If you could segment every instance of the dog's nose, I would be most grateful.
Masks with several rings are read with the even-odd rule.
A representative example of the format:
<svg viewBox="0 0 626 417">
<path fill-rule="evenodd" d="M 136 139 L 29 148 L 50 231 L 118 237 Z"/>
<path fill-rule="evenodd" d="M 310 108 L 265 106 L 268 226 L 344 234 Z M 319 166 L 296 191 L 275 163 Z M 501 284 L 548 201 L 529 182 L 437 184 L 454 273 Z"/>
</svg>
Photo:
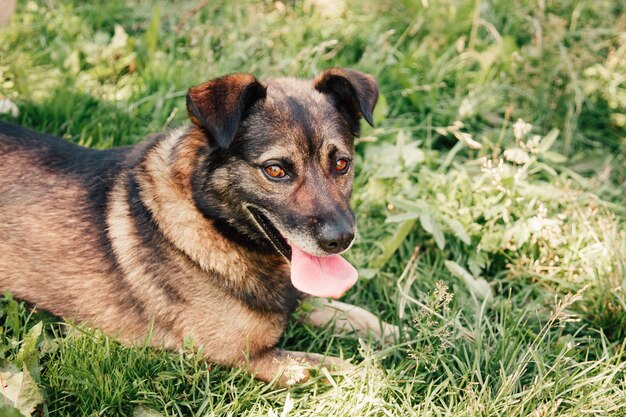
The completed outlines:
<svg viewBox="0 0 626 417">
<path fill-rule="evenodd" d="M 354 238 L 354 234 L 352 231 L 340 230 L 336 230 L 325 234 L 320 238 L 318 242 L 321 248 L 326 252 L 335 254 L 343 251 L 348 248 Z"/>
</svg>

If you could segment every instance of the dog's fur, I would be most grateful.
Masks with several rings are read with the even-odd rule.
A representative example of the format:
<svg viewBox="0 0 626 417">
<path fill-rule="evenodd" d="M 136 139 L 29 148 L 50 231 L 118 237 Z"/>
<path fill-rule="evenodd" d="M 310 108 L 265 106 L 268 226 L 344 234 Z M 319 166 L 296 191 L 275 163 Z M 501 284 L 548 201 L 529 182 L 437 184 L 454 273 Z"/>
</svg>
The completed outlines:
<svg viewBox="0 0 626 417">
<path fill-rule="evenodd" d="M 352 159 L 354 137 L 358 135 L 361 116 L 371 122 L 378 91 L 373 77 L 346 69 L 329 69 L 313 80 L 275 79 L 262 84 L 249 74 L 235 74 L 213 80 L 191 89 L 186 99 L 192 125 L 187 128 L 153 136 L 136 146 L 101 151 L 82 148 L 62 140 L 6 123 L 0 123 L 0 288 L 57 315 L 88 323 L 131 343 L 144 338 L 152 325 L 152 340 L 169 348 L 179 347 L 185 337 L 191 337 L 212 362 L 249 367 L 262 380 L 277 378 L 288 357 L 306 357 L 315 365 L 322 357 L 275 349 L 289 317 L 302 295 L 290 283 L 289 247 L 271 237 L 260 223 L 267 222 L 285 238 L 317 256 L 326 254 L 318 243 L 319 237 L 338 227 L 354 229 L 354 217 L 349 206 L 353 170 L 341 175 L 331 170 L 337 157 Z M 264 161 L 280 161 L 292 176 L 286 181 L 273 181 L 262 173 Z M 359 331 L 372 330 L 389 334 L 389 329 L 376 329 L 372 314 L 359 311 L 353 325 Z M 324 303 L 325 314 L 309 315 L 314 324 L 322 325 L 330 319 L 335 308 L 345 312 L 345 305 Z M 361 324 L 364 315 L 370 323 Z"/>
</svg>

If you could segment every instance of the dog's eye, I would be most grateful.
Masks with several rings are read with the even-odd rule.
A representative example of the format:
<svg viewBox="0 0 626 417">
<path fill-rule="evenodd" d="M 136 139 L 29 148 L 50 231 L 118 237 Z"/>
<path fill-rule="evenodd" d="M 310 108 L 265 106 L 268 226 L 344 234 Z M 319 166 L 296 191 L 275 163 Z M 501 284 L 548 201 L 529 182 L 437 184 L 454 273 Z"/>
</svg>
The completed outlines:
<svg viewBox="0 0 626 417">
<path fill-rule="evenodd" d="M 349 161 L 345 159 L 341 158 L 335 162 L 335 171 L 339 173 L 345 173 L 348 169 L 349 165 Z"/>
<path fill-rule="evenodd" d="M 286 176 L 286 174 L 283 168 L 279 165 L 269 165 L 264 167 L 264 171 L 266 175 L 272 178 L 282 178 Z"/>
</svg>

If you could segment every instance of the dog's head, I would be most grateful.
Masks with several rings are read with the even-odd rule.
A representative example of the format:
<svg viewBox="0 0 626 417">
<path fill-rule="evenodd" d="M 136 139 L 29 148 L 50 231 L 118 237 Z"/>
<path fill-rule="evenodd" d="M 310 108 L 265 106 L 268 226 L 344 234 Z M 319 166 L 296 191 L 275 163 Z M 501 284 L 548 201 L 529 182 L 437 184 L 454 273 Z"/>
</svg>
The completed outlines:
<svg viewBox="0 0 626 417">
<path fill-rule="evenodd" d="M 359 133 L 359 124 L 361 117 L 372 125 L 372 113 L 378 97 L 377 82 L 372 76 L 351 70 L 334 68 L 322 72 L 312 81 L 287 78 L 271 80 L 263 84 L 250 74 L 235 74 L 216 79 L 190 89 L 187 98 L 189 116 L 197 129 L 201 130 L 206 139 L 206 146 L 191 183 L 196 206 L 224 232 L 257 250 L 278 251 L 289 259 L 294 246 L 311 255 L 318 256 L 332 255 L 345 251 L 354 239 L 355 223 L 350 201 L 353 174 L 353 140 Z"/>
</svg>

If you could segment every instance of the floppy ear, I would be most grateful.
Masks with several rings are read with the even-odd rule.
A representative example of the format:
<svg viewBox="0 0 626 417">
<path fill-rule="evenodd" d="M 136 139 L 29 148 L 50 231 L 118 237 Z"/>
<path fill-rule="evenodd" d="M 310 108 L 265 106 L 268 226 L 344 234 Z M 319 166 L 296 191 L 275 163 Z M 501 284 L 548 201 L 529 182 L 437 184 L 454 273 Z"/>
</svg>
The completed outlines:
<svg viewBox="0 0 626 417">
<path fill-rule="evenodd" d="M 188 114 L 192 122 L 207 133 L 213 144 L 223 149 L 229 146 L 234 138 L 247 110 L 258 100 L 265 98 L 266 94 L 266 87 L 259 83 L 253 75 L 247 74 L 231 74 L 204 83 L 189 89 L 186 98 Z"/>
<path fill-rule="evenodd" d="M 359 134 L 359 121 L 362 116 L 373 127 L 373 113 L 378 97 L 378 84 L 375 78 L 370 75 L 357 71 L 340 68 L 330 68 L 319 74 L 313 81 L 315 89 L 322 93 L 331 95 L 338 110 L 347 117 L 355 135 Z"/>
</svg>

